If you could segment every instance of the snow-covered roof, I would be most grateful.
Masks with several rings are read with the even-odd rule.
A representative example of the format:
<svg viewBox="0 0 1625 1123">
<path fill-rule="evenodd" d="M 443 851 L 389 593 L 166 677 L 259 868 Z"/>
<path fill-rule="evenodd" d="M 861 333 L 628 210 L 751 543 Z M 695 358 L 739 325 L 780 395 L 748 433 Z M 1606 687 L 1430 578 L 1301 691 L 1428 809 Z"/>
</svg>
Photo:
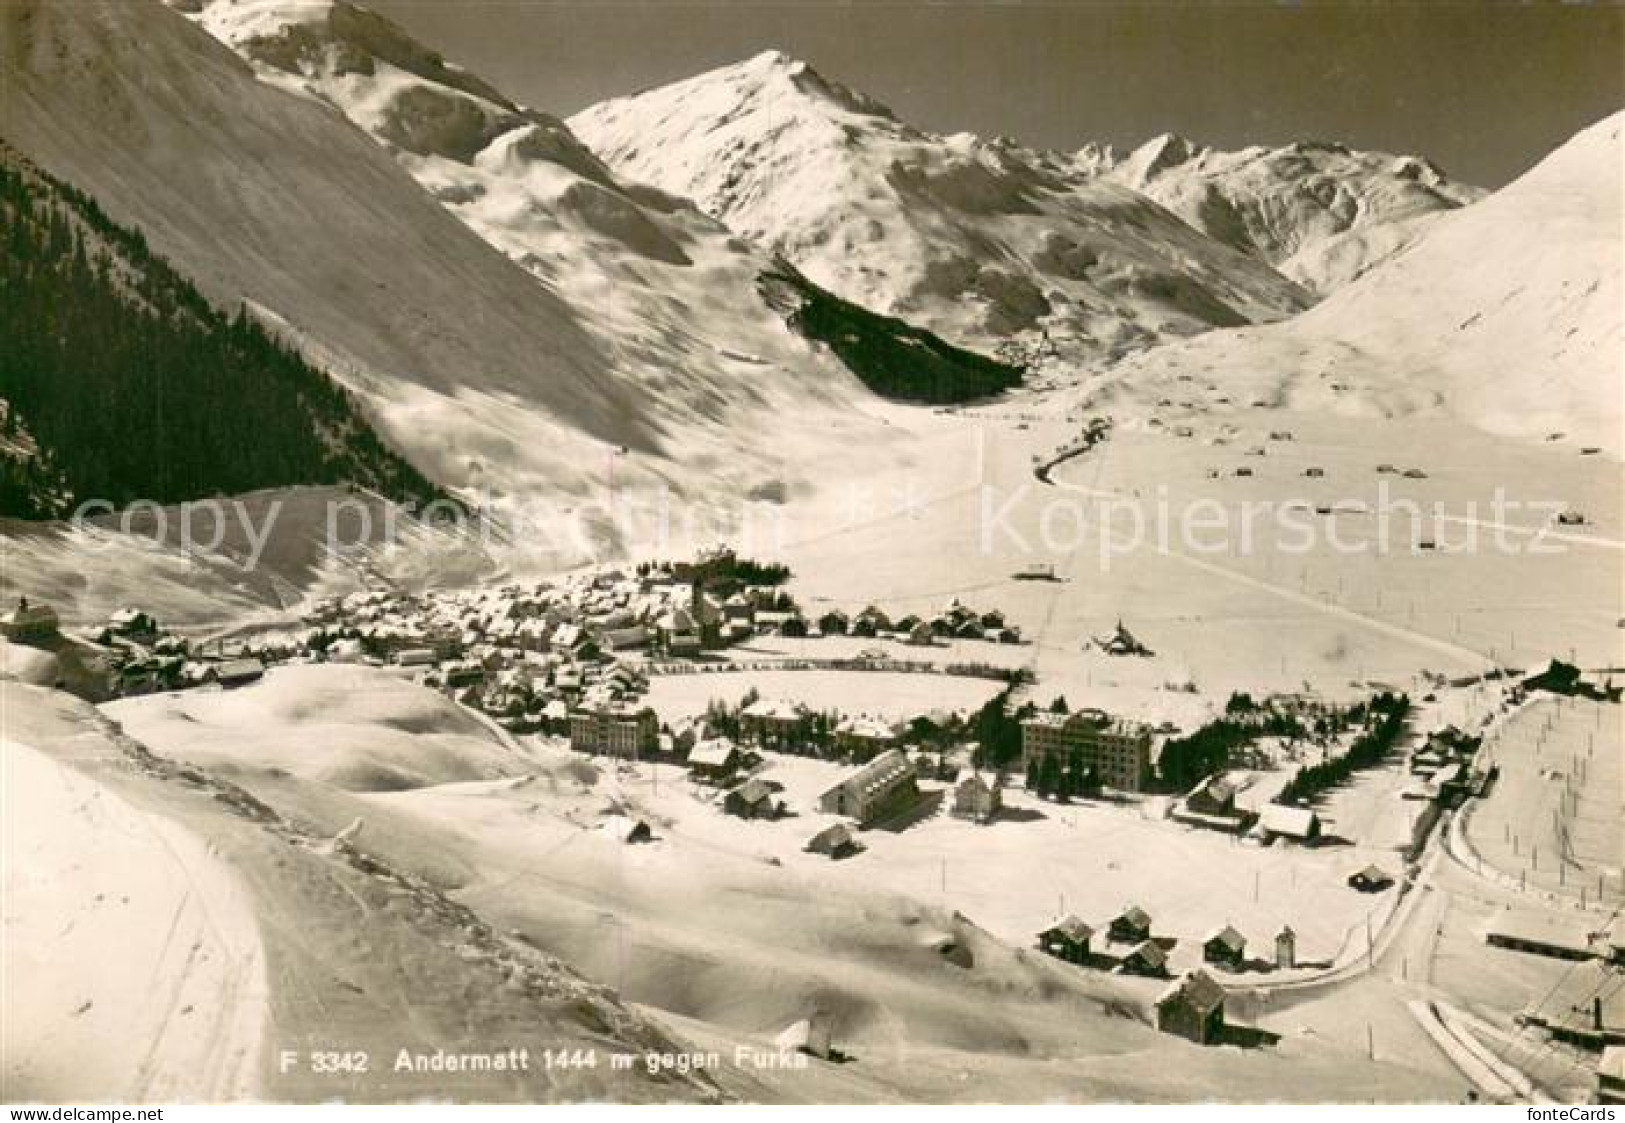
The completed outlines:
<svg viewBox="0 0 1625 1123">
<path fill-rule="evenodd" d="M 1116 919 L 1137 927 L 1149 927 L 1151 923 L 1151 917 L 1144 909 L 1136 905 L 1130 905 L 1123 910 Z"/>
<path fill-rule="evenodd" d="M 805 708 L 799 704 L 781 699 L 760 699 L 742 711 L 742 716 L 754 718 L 787 721 L 799 721 L 806 715 Z"/>
<path fill-rule="evenodd" d="M 897 731 L 895 727 L 881 720 L 867 717 L 844 718 L 837 727 L 837 733 L 852 737 L 876 740 L 894 740 L 897 736 Z"/>
<path fill-rule="evenodd" d="M 1267 832 L 1297 838 L 1308 838 L 1313 832 L 1318 819 L 1314 812 L 1308 809 L 1290 807 L 1285 805 L 1272 803 L 1265 806 L 1260 815 L 1260 826 Z"/>
<path fill-rule="evenodd" d="M 1157 942 L 1148 939 L 1131 950 L 1126 958 L 1137 959 L 1152 967 L 1159 967 L 1165 965 L 1167 958 L 1167 953 Z"/>
<path fill-rule="evenodd" d="M 737 753 L 737 748 L 729 741 L 720 739 L 699 743 L 689 752 L 688 764 L 720 767 L 729 763 Z"/>
<path fill-rule="evenodd" d="M 1078 943 L 1085 943 L 1092 938 L 1094 931 L 1090 926 L 1075 915 L 1069 914 L 1055 922 L 1045 929 L 1045 933 L 1058 932 L 1068 939 Z"/>
</svg>

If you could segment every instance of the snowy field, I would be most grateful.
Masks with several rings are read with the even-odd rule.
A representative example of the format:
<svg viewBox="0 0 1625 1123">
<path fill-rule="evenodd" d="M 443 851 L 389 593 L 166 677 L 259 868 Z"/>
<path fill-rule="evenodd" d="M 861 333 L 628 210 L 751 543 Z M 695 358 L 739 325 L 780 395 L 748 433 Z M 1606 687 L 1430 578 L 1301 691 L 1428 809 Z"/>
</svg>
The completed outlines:
<svg viewBox="0 0 1625 1123">
<path fill-rule="evenodd" d="M 1200 943 L 1207 934 L 1229 922 L 1249 938 L 1249 955 L 1271 956 L 1274 936 L 1284 923 L 1298 931 L 1300 956 L 1305 961 L 1335 959 L 1370 916 L 1379 923 L 1392 894 L 1362 895 L 1343 884 L 1348 873 L 1375 859 L 1398 871 L 1391 853 L 1383 845 L 1305 849 L 1282 843 L 1269 847 L 1216 832 L 1193 829 L 1162 818 L 1168 801 L 1155 797 L 1118 804 L 1098 802 L 1048 803 L 1013 790 L 1003 819 L 982 827 L 949 816 L 946 785 L 922 782 L 932 812 L 903 830 L 871 829 L 861 833 L 866 852 L 839 862 L 801 852 L 808 837 L 840 819 L 816 811 L 817 796 L 851 769 L 827 762 L 772 754 L 762 777 L 784 784 L 783 798 L 796 815 L 774 822 L 745 822 L 693 799 L 695 789 L 664 779 L 657 797 L 648 771 L 617 773 L 622 789 L 657 816 L 671 818 L 674 839 L 745 855 L 770 856 L 812 879 L 856 887 L 876 887 L 959 911 L 1015 947 L 1030 946 L 1045 925 L 1070 911 L 1100 929 L 1124 907 L 1137 903 L 1153 916 L 1156 934 L 1178 938 L 1173 965 L 1180 970 L 1201 964 Z"/>
<path fill-rule="evenodd" d="M 1500 767 L 1500 776 L 1486 799 L 1474 805 L 1466 823 L 1471 846 L 1485 864 L 1526 885 L 1595 904 L 1625 900 L 1622 866 L 1625 862 L 1625 787 L 1621 772 L 1625 738 L 1618 706 L 1577 699 L 1545 698 L 1526 706 L 1493 733 L 1486 749 L 1487 759 Z"/>
<path fill-rule="evenodd" d="M 203 841 L 164 817 L 140 810 L 106 787 L 30 747 L 8 739 L 0 744 L 6 870 L 0 923 L 4 925 L 4 1052 L 0 1059 L 7 1099 L 15 1102 L 229 1100 L 257 1095 L 267 996 L 266 964 L 254 908 L 233 871 Z"/>
<path fill-rule="evenodd" d="M 1163 409 L 1164 426 L 1124 425 L 1091 453 L 1055 469 L 1051 488 L 1032 478 L 1031 456 L 1075 434 L 1076 424 L 1017 421 L 996 412 L 932 439 L 933 471 L 870 477 L 848 498 L 870 517 L 788 538 L 783 554 L 796 574 L 792 590 L 808 604 L 927 613 L 956 596 L 978 608 L 999 608 L 1024 630 L 1041 683 L 1071 695 L 1099 684 L 1196 684 L 1203 694 L 1312 688 L 1332 696 L 1353 697 L 1374 680 L 1414 690 L 1421 669 L 1456 675 L 1570 655 L 1589 665 L 1618 662 L 1622 646 L 1615 608 L 1624 570 L 1620 479 L 1611 461 L 1577 456 L 1572 446 L 1501 442 L 1443 422 L 1332 419 L 1239 408 L 1202 419 Z M 1084 646 L 1121 620 L 1157 654 L 1154 660 L 1116 660 Z M 1180 521 L 1216 503 L 1229 529 L 1183 538 Z M 1032 563 L 1055 564 L 1061 582 L 1020 582 L 1012 575 Z M 1584 513 L 1587 525 L 1559 528 L 1548 525 L 1564 507 Z M 1495 488 L 1522 505 L 1492 517 Z M 1301 531 L 1275 527 L 1283 518 L 1312 528 L 1306 551 Z M 1159 511 L 1168 510 L 1167 548 L 1157 538 Z M 1263 505 L 1253 518 L 1247 547 L 1243 505 Z M 1384 487 L 1393 516 L 1375 518 Z M 1135 549 L 1135 504 L 1146 535 Z M 1415 503 L 1423 515 L 1417 525 L 1402 503 Z M 1436 548 L 1411 550 L 1413 537 Z M 1189 424 L 1189 439 L 1168 431 Z"/>
</svg>

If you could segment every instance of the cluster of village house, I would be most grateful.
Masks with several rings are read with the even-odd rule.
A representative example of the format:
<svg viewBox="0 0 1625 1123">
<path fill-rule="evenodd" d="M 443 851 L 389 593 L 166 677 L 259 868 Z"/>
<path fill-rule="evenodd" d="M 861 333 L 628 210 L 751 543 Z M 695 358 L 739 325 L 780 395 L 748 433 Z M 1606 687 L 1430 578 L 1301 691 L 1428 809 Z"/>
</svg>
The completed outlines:
<svg viewBox="0 0 1625 1123">
<path fill-rule="evenodd" d="M 514 728 L 546 728 L 582 752 L 683 763 L 696 782 L 716 789 L 722 812 L 748 820 L 786 815 L 781 786 L 757 772 L 765 752 L 802 751 L 812 714 L 805 705 L 759 698 L 739 710 L 737 740 L 718 736 L 699 718 L 664 727 L 640 698 L 647 687 L 647 673 L 612 653 L 645 647 L 670 657 L 714 648 L 765 631 L 806 635 L 800 616 L 771 588 L 745 589 L 719 602 L 664 572 L 631 578 L 614 572 L 538 586 L 416 596 L 369 591 L 323 602 L 311 612 L 306 643 L 270 652 L 197 652 L 140 609 L 120 610 L 95 632 L 94 645 L 107 653 L 119 694 L 214 682 L 230 688 L 263 676 L 266 655 L 385 660 L 410 668 Z M 842 820 L 818 830 L 805 844 L 809 852 L 839 859 L 862 851 L 859 829 L 912 814 L 923 798 L 900 724 L 847 716 L 833 727 L 829 753 L 856 766 L 817 798 L 817 810 Z M 1296 935 L 1286 925 L 1274 934 L 1272 958 L 1249 963 L 1246 937 L 1227 923 L 1202 939 L 1203 967 L 1171 981 L 1154 1003 L 1158 1027 L 1200 1043 L 1261 1043 L 1271 1035 L 1225 1022 L 1226 990 L 1209 970 L 1291 968 L 1297 965 Z M 1088 709 L 1034 714 L 1022 721 L 1022 769 L 1047 756 L 1082 760 L 1101 785 L 1137 792 L 1152 774 L 1153 729 Z M 1173 938 L 1154 935 L 1147 911 L 1130 905 L 1098 931 L 1075 916 L 1065 916 L 1038 934 L 1038 947 L 1068 964 L 1166 978 Z M 1222 774 L 1206 779 L 1179 801 L 1171 817 L 1191 825 L 1313 845 L 1323 826 L 1313 810 L 1269 804 L 1256 814 L 1237 808 L 1235 787 Z M 1443 804 L 1482 793 L 1490 779 L 1476 764 L 1480 740 L 1447 726 L 1411 752 L 1408 767 L 1421 781 L 1420 796 Z M 875 608 L 851 618 L 832 612 L 816 623 L 821 634 L 889 635 L 924 643 L 939 636 L 1011 638 L 996 614 L 977 614 L 956 602 L 930 621 L 905 620 L 903 632 Z M 1002 779 L 972 771 L 952 787 L 948 813 L 980 824 L 995 821 L 1003 807 Z M 15 643 L 47 645 L 61 634 L 53 609 L 24 599 L 0 617 L 0 635 Z M 1585 941 L 1497 931 L 1490 942 L 1547 955 L 1598 955 Z M 1618 1034 L 1599 1007 L 1590 1018 L 1548 1020 L 1560 1032 L 1616 1048 Z M 1374 893 L 1395 884 L 1390 874 L 1371 864 L 1348 876 L 1351 888 Z M 1118 654 L 1138 654 L 1140 645 L 1121 626 L 1109 642 Z M 1618 970 L 1623 957 L 1617 933 L 1598 970 Z"/>
</svg>

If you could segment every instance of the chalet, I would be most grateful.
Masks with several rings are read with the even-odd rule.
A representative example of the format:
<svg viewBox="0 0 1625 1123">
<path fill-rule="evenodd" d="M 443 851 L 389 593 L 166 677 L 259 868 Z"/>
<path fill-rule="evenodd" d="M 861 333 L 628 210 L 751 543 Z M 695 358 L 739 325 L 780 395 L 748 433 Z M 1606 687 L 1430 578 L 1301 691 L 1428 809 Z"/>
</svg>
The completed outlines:
<svg viewBox="0 0 1625 1123">
<path fill-rule="evenodd" d="M 786 1028 L 775 1039 L 775 1046 L 781 1054 L 793 1054 L 800 1053 L 826 1060 L 833 1056 L 831 1019 L 828 1015 L 816 1013 L 810 1017 L 799 1020 Z"/>
<path fill-rule="evenodd" d="M 1130 632 L 1120 619 L 1116 624 L 1113 634 L 1108 637 L 1096 637 L 1093 641 L 1097 648 L 1108 655 L 1121 656 L 1150 657 L 1155 653 Z"/>
<path fill-rule="evenodd" d="M 909 806 L 919 798 L 915 767 L 900 749 L 890 749 L 822 794 L 818 805 L 823 812 L 853 818 L 861 824 L 871 823 L 883 815 Z"/>
<path fill-rule="evenodd" d="M 1282 929 L 1278 932 L 1275 938 L 1275 966 L 1282 969 L 1293 969 L 1296 965 L 1296 934 L 1290 926 L 1283 925 Z"/>
<path fill-rule="evenodd" d="M 109 619 L 105 630 L 112 635 L 127 638 L 154 637 L 159 631 L 159 626 L 155 618 L 143 611 L 133 608 L 126 608 L 115 612 Z"/>
<path fill-rule="evenodd" d="M 664 614 L 657 622 L 656 630 L 660 646 L 668 655 L 693 655 L 698 653 L 702 646 L 698 626 L 693 616 L 687 610 L 677 609 Z"/>
<path fill-rule="evenodd" d="M 771 699 L 759 699 L 740 712 L 741 734 L 749 741 L 770 748 L 788 747 L 803 739 L 810 714 L 804 706 L 783 700 Z"/>
<path fill-rule="evenodd" d="M 462 635 L 454 629 L 446 628 L 432 628 L 423 635 L 423 645 L 433 650 L 436 660 L 447 660 L 459 658 L 464 652 L 464 643 Z"/>
<path fill-rule="evenodd" d="M 912 646 L 928 647 L 935 643 L 936 634 L 929 623 L 921 621 L 914 624 L 905 635 L 904 642 Z"/>
<path fill-rule="evenodd" d="M 742 592 L 736 592 L 725 599 L 721 606 L 725 621 L 750 623 L 754 616 L 754 606 L 751 600 Z"/>
<path fill-rule="evenodd" d="M 1221 1040 L 1224 1032 L 1224 1007 L 1226 996 L 1224 988 L 1203 970 L 1198 969 L 1187 974 L 1167 988 L 1155 1001 L 1157 1027 L 1160 1031 L 1182 1037 L 1201 1045 L 1214 1044 Z"/>
<path fill-rule="evenodd" d="M 713 649 L 722 646 L 724 628 L 727 618 L 721 603 L 714 598 L 700 591 L 696 590 L 693 596 L 690 613 L 696 628 L 701 647 L 707 649 Z"/>
<path fill-rule="evenodd" d="M 1094 934 L 1093 929 L 1074 915 L 1069 914 L 1038 934 L 1038 946 L 1043 952 L 1067 962 L 1077 964 L 1087 964 L 1090 960 L 1091 954 L 1090 943 Z"/>
<path fill-rule="evenodd" d="M 788 610 L 760 610 L 755 613 L 754 620 L 757 630 L 763 634 L 796 635 L 805 635 L 805 623 L 796 612 Z"/>
<path fill-rule="evenodd" d="M 547 701 L 542 707 L 540 713 L 540 719 L 544 728 L 549 732 L 557 734 L 567 732 L 569 723 L 569 707 L 564 700 L 555 698 Z"/>
<path fill-rule="evenodd" d="M 434 650 L 426 647 L 420 648 L 407 648 L 396 652 L 394 658 L 396 665 L 403 667 L 412 668 L 433 667 L 437 661 Z"/>
<path fill-rule="evenodd" d="M 784 804 L 775 800 L 773 787 L 759 777 L 752 777 L 726 794 L 723 801 L 724 813 L 743 819 L 775 819 L 784 813 Z"/>
<path fill-rule="evenodd" d="M 1233 970 L 1240 970 L 1244 964 L 1246 940 L 1233 926 L 1226 925 L 1207 936 L 1203 943 L 1203 957 L 1206 962 L 1227 967 Z"/>
<path fill-rule="evenodd" d="M 1121 960 L 1120 969 L 1123 973 L 1147 977 L 1164 977 L 1167 973 L 1167 952 L 1157 943 L 1148 939 L 1135 947 Z"/>
<path fill-rule="evenodd" d="M 1368 893 L 1379 892 L 1393 885 L 1395 879 L 1373 863 L 1353 873 L 1347 879 L 1347 884 L 1358 891 Z"/>
<path fill-rule="evenodd" d="M 1268 842 L 1283 838 L 1303 844 L 1313 843 L 1321 837 L 1322 825 L 1317 815 L 1310 810 L 1272 803 L 1266 806 L 1261 813 L 1258 829 Z"/>
<path fill-rule="evenodd" d="M 984 824 L 991 821 L 1002 809 L 1002 787 L 996 780 L 990 783 L 974 772 L 957 785 L 954 791 L 951 813 L 954 817 Z"/>
<path fill-rule="evenodd" d="M 1151 935 L 1152 920 L 1148 913 L 1137 905 L 1131 905 L 1116 917 L 1110 921 L 1108 928 L 1109 939 L 1115 942 L 1130 943 L 1142 943 L 1149 940 Z"/>
<path fill-rule="evenodd" d="M 226 688 L 234 688 L 258 682 L 264 675 L 265 667 L 257 658 L 241 658 L 221 662 L 213 668 L 212 675 L 213 681 Z"/>
<path fill-rule="evenodd" d="M 23 643 L 35 643 L 53 640 L 59 634 L 60 622 L 57 612 L 48 605 L 30 603 L 26 597 L 21 597 L 14 609 L 0 616 L 0 635 L 10 642 Z"/>
<path fill-rule="evenodd" d="M 693 779 L 712 784 L 723 784 L 732 779 L 742 765 L 742 758 L 738 747 L 726 739 L 719 738 L 697 743 L 689 752 L 687 764 Z"/>
<path fill-rule="evenodd" d="M 858 763 L 867 762 L 884 752 L 897 746 L 900 742 L 899 732 L 895 727 L 879 720 L 859 717 L 842 719 L 834 731 L 837 752 L 843 757 Z"/>
<path fill-rule="evenodd" d="M 805 847 L 806 852 L 824 855 L 832 859 L 841 859 L 857 853 L 863 848 L 846 823 L 837 823 L 815 834 L 808 842 Z"/>
</svg>

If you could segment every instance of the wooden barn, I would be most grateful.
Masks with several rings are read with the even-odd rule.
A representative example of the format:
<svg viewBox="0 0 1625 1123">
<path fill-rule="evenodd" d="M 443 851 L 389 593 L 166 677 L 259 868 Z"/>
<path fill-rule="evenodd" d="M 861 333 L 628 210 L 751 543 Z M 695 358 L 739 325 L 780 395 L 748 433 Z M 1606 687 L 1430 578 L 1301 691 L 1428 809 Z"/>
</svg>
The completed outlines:
<svg viewBox="0 0 1625 1123">
<path fill-rule="evenodd" d="M 1187 974 L 1169 986 L 1155 1002 L 1157 1027 L 1160 1031 L 1182 1037 L 1202 1045 L 1214 1044 L 1222 1039 L 1224 1031 L 1224 1007 L 1226 996 L 1224 988 L 1203 970 L 1198 969 Z"/>
</svg>

